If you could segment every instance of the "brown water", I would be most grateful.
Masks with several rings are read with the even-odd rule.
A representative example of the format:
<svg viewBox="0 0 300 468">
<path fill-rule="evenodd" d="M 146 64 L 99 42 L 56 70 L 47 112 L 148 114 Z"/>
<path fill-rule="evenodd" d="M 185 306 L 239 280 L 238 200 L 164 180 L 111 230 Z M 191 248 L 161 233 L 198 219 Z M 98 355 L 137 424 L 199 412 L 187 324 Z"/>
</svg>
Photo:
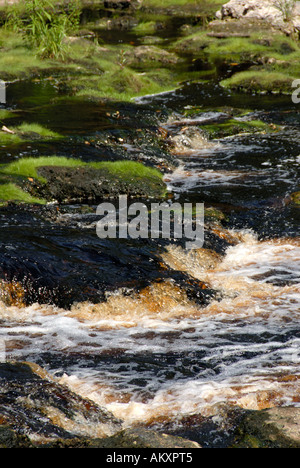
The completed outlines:
<svg viewBox="0 0 300 468">
<path fill-rule="evenodd" d="M 164 428 L 167 424 L 181 433 L 185 432 L 185 420 L 191 428 L 191 417 L 211 417 L 222 426 L 221 415 L 224 405 L 249 409 L 260 409 L 274 406 L 299 405 L 300 357 L 299 353 L 300 267 L 299 210 L 288 203 L 288 195 L 297 189 L 299 182 L 299 111 L 291 108 L 287 98 L 266 97 L 261 99 L 228 94 L 216 85 L 191 84 L 167 95 L 148 97 L 135 103 L 120 106 L 120 122 L 108 123 L 106 104 L 76 103 L 69 118 L 58 112 L 62 104 L 46 105 L 39 110 L 24 103 L 24 109 L 33 121 L 37 119 L 71 138 L 66 144 L 26 147 L 17 157 L 58 150 L 60 154 L 69 154 L 70 147 L 84 159 L 103 158 L 102 151 L 84 145 L 85 137 L 94 133 L 100 139 L 105 134 L 122 135 L 122 147 L 130 155 L 141 151 L 138 142 L 129 135 L 146 119 L 159 111 L 179 114 L 187 106 L 203 105 L 204 110 L 229 105 L 255 109 L 254 115 L 285 126 L 275 135 L 259 134 L 242 135 L 210 142 L 195 134 L 187 146 L 177 148 L 175 154 L 180 160 L 180 166 L 166 177 L 169 190 L 177 201 L 197 201 L 223 210 L 227 217 L 226 230 L 210 225 L 210 232 L 224 239 L 224 249 L 202 249 L 188 253 L 179 244 L 167 243 L 161 248 L 138 242 L 100 242 L 95 233 L 95 206 L 83 215 L 78 207 L 71 207 L 53 222 L 45 221 L 38 210 L 28 211 L 11 207 L 1 210 L 1 271 L 22 283 L 22 287 L 15 283 L 16 292 L 20 292 L 19 307 L 0 304 L 0 337 L 8 359 L 33 361 L 45 367 L 58 381 L 105 407 L 124 420 L 124 427 L 139 423 Z M 176 280 L 178 273 L 211 285 L 220 294 L 207 305 L 200 306 Z M 26 276 L 34 283 L 34 294 L 28 286 L 31 300 L 23 303 L 22 289 Z M 20 100 L 22 85 L 16 84 L 12 89 L 12 102 Z M 152 157 L 157 149 L 143 145 L 143 154 Z M 26 83 L 29 102 L 38 95 Z M 1 151 L 2 163 L 12 156 L 4 147 Z M 7 293 L 7 284 L 1 283 L 2 299 Z M 61 297 L 67 288 L 69 307 L 62 305 L 68 301 Z M 95 300 L 83 299 L 92 292 Z"/>
</svg>

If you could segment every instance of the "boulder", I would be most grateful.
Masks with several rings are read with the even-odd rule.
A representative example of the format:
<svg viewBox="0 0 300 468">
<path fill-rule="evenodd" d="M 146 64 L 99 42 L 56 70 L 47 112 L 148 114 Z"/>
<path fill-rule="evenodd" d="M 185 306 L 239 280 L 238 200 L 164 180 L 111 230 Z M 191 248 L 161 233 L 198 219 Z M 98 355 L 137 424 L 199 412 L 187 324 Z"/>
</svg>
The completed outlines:
<svg viewBox="0 0 300 468">
<path fill-rule="evenodd" d="M 198 449 L 202 447 L 198 443 L 179 437 L 141 428 L 135 429 L 128 429 L 120 432 L 110 438 L 102 439 L 94 444 L 100 448 L 139 448 L 146 449 L 144 448 L 167 449 L 177 449 L 181 448 Z"/>
<path fill-rule="evenodd" d="M 290 1 L 290 7 L 287 6 L 288 2 L 280 8 L 280 1 L 276 2 L 275 0 L 230 0 L 229 2 L 223 5 L 220 11 L 218 11 L 216 15 L 218 19 L 224 20 L 229 19 L 238 19 L 245 18 L 257 21 L 264 21 L 275 27 L 291 32 L 294 30 L 300 29 L 300 6 L 299 2 Z"/>
<path fill-rule="evenodd" d="M 235 446 L 239 448 L 300 448 L 300 408 L 294 407 L 281 407 L 277 408 L 273 408 L 260 411 L 251 411 L 246 413 L 239 428 L 241 437 Z"/>
<path fill-rule="evenodd" d="M 117 419 L 110 413 L 92 402 L 77 395 L 64 386 L 59 384 L 48 375 L 46 371 L 35 364 L 23 362 L 15 363 L 6 362 L 0 364 L 0 446 L 14 447 L 30 443 L 24 436 L 26 435 L 31 441 L 54 441 L 58 439 L 72 439 L 80 437 L 90 437 L 94 438 L 111 436 L 122 429 L 121 421 Z"/>
<path fill-rule="evenodd" d="M 146 177 L 128 176 L 113 174 L 105 169 L 96 169 L 89 167 L 77 167 L 79 168 L 50 166 L 39 168 L 38 173 L 48 181 L 45 184 L 30 182 L 27 188 L 29 192 L 45 199 L 49 201 L 54 200 L 60 203 L 91 202 L 99 202 L 106 198 L 116 198 L 120 195 L 126 195 L 134 197 L 156 197 L 160 198 L 164 193 L 166 188 L 164 182 L 158 177 L 150 175 Z"/>
</svg>

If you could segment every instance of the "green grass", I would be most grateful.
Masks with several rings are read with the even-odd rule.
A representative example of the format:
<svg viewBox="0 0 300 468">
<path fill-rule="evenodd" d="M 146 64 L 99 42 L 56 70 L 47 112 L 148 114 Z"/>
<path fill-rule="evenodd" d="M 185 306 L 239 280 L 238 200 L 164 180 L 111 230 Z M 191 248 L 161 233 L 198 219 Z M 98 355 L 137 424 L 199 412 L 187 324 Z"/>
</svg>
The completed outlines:
<svg viewBox="0 0 300 468">
<path fill-rule="evenodd" d="M 198 7 L 199 9 L 208 8 L 214 11 L 225 2 L 222 0 L 162 0 L 142 0 L 142 6 L 148 8 L 159 8 L 182 7 L 189 6 L 194 7 Z"/>
<path fill-rule="evenodd" d="M 76 91 L 75 95 L 79 97 L 90 97 L 98 99 L 109 99 L 119 101 L 129 101 L 134 98 L 148 94 L 156 94 L 162 92 L 173 90 L 178 85 L 174 78 L 173 74 L 163 69 L 158 69 L 152 70 L 148 73 L 139 73 L 127 67 L 113 66 L 115 65 L 110 63 L 109 67 L 105 70 L 103 74 L 99 76 L 85 77 L 81 77 L 74 79 L 71 83 L 73 87 Z"/>
<path fill-rule="evenodd" d="M 62 138 L 61 135 L 46 128 L 39 124 L 35 123 L 28 123 L 24 122 L 24 123 L 17 127 L 16 126 L 16 131 L 26 135 L 34 134 L 44 139 L 57 139 Z"/>
<path fill-rule="evenodd" d="M 15 181 L 19 177 L 18 183 L 23 183 L 22 179 L 33 178 L 43 184 L 48 181 L 37 173 L 40 167 L 54 166 L 52 167 L 70 167 L 74 168 L 85 167 L 92 168 L 105 171 L 114 178 L 123 182 L 143 184 L 147 181 L 152 182 L 162 181 L 163 177 L 162 173 L 155 168 L 147 167 L 140 163 L 132 161 L 102 162 L 96 162 L 86 163 L 77 159 L 53 156 L 48 157 L 32 158 L 24 158 L 5 165 L 0 165 L 0 174 L 6 178 L 12 177 Z M 0 184 L 0 200 L 5 201 L 18 201 L 28 203 L 35 203 L 44 204 L 47 202 L 43 199 L 34 197 L 24 191 L 14 183 L 8 183 L 4 183 Z"/>
<path fill-rule="evenodd" d="M 22 138 L 20 138 L 20 136 L 16 134 L 12 134 L 2 131 L 0 131 L 0 146 L 9 146 L 16 145 L 22 143 Z"/>
<path fill-rule="evenodd" d="M 157 25 L 155 21 L 143 21 L 145 22 L 141 22 L 131 30 L 138 35 L 152 35 L 156 33 L 157 29 Z"/>
<path fill-rule="evenodd" d="M 292 94 L 293 90 L 292 85 L 293 81 L 298 77 L 274 71 L 260 70 L 250 70 L 252 71 L 241 72 L 234 75 L 231 78 L 221 81 L 221 86 L 231 89 L 241 91 L 252 93 L 263 93 L 261 92 L 271 93 L 275 92 L 285 94 Z"/>
<path fill-rule="evenodd" d="M 81 160 L 63 157 L 49 156 L 50 157 L 30 158 L 24 158 L 6 165 L 0 166 L 0 172 L 7 175 L 20 176 L 26 178 L 31 177 L 45 183 L 45 179 L 39 175 L 37 171 L 39 167 L 48 166 L 71 167 L 91 167 L 97 169 L 105 169 L 115 176 L 129 178 L 151 178 L 155 177 L 161 179 L 163 176 L 157 169 L 144 166 L 143 164 L 132 161 L 100 162 L 96 162 L 86 163 Z"/>
<path fill-rule="evenodd" d="M 223 123 L 219 123 L 208 125 L 203 126 L 203 130 L 212 138 L 222 138 L 242 133 L 266 132 L 267 133 L 274 132 L 275 128 L 270 127 L 269 125 L 260 120 L 247 121 L 235 119 L 231 119 Z"/>
<path fill-rule="evenodd" d="M 4 120 L 15 117 L 15 114 L 11 111 L 4 109 L 0 109 L 0 123 L 3 119 Z"/>
<path fill-rule="evenodd" d="M 7 183 L 9 184 L 4 184 L 0 185 L 0 200 L 3 201 L 15 201 L 27 203 L 40 204 L 45 204 L 46 202 L 45 200 L 31 196 L 31 195 L 25 192 L 19 187 L 16 185 L 12 183 Z"/>
<path fill-rule="evenodd" d="M 50 130 L 38 124 L 23 123 L 17 127 L 8 127 L 13 133 L 6 132 L 0 129 L 0 146 L 10 146 L 19 144 L 37 139 L 42 139 L 46 140 L 51 139 L 59 139 L 63 137 L 57 133 Z"/>
</svg>

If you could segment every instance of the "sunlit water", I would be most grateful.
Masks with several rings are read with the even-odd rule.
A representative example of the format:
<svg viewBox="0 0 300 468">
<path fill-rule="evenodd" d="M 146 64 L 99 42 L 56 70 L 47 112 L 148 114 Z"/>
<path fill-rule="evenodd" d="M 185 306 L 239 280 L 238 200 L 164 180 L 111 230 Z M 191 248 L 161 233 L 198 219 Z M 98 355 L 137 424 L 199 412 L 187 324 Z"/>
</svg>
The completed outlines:
<svg viewBox="0 0 300 468">
<path fill-rule="evenodd" d="M 299 208 L 290 206 L 288 195 L 297 189 L 299 178 L 299 116 L 296 111 L 291 118 L 291 127 L 272 135 L 242 135 L 213 142 L 202 142 L 187 154 L 179 154 L 182 163 L 173 173 L 166 176 L 168 187 L 176 200 L 198 201 L 221 208 L 229 218 L 229 235 L 237 242 L 226 250 L 225 257 L 203 250 L 187 252 L 178 246 L 169 246 L 162 254 L 163 262 L 172 269 L 186 272 L 220 292 L 220 298 L 205 307 L 198 306 L 171 280 L 153 284 L 139 293 L 124 295 L 124 290 L 107 293 L 107 301 L 97 304 L 79 303 L 67 310 L 50 305 L 36 304 L 26 307 L 10 307 L 0 304 L 0 339 L 5 349 L 7 359 L 33 361 L 45 367 L 58 381 L 105 407 L 124 420 L 125 426 L 141 423 L 147 425 L 178 421 L 185 416 L 195 415 L 212 416 L 218 414 L 223 404 L 249 409 L 257 409 L 288 405 L 300 406 L 299 390 L 300 360 L 299 348 L 300 270 Z M 198 102 L 192 89 L 141 101 L 162 107 L 178 102 L 196 104 L 205 96 L 211 105 L 240 104 L 236 97 L 210 94 L 199 87 Z M 57 258 L 67 247 L 54 239 L 53 251 Z M 86 221 L 82 223 L 84 237 L 96 227 Z M 270 117 L 275 120 L 287 120 L 279 113 Z M 72 241 L 78 255 L 74 238 L 66 243 L 70 253 Z M 9 244 L 13 250 L 14 239 L 9 239 Z M 130 151 L 132 147 L 125 142 L 124 146 Z M 85 262 L 92 261 L 86 253 Z M 13 223 L 11 218 L 4 225 Z"/>
<path fill-rule="evenodd" d="M 1 306 L 1 337 L 5 342 L 9 359 L 27 359 L 46 364 L 50 359 L 50 368 L 59 381 L 68 385 L 77 392 L 105 406 L 128 425 L 138 422 L 149 423 L 156 419 L 170 420 L 197 413 L 208 416 L 217 413 L 219 403 L 229 403 L 243 408 L 258 409 L 281 405 L 300 405 L 298 381 L 300 375 L 299 334 L 300 290 L 300 238 L 259 242 L 251 234 L 245 234 L 242 243 L 229 249 L 223 261 L 213 269 L 195 264 L 194 259 L 178 248 L 169 249 L 167 262 L 173 257 L 195 276 L 209 280 L 214 287 L 223 291 L 224 297 L 220 302 L 213 302 L 202 310 L 187 299 L 174 285 L 154 286 L 148 292 L 132 298 L 116 294 L 110 297 L 107 303 L 99 305 L 81 304 L 67 311 L 48 306 L 34 305 L 23 309 Z M 283 280 L 288 286 L 273 285 Z"/>
</svg>

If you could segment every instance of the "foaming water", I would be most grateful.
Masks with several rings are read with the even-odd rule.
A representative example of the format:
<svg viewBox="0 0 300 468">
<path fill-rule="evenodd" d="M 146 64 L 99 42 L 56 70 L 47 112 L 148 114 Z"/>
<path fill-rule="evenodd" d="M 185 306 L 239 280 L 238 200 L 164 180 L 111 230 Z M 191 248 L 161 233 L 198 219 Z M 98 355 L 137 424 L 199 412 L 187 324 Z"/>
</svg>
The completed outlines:
<svg viewBox="0 0 300 468">
<path fill-rule="evenodd" d="M 70 388 L 104 406 L 125 421 L 125 425 L 175 420 L 185 415 L 200 414 L 208 416 L 218 413 L 220 404 L 226 403 L 249 409 L 258 409 L 283 405 L 300 406 L 299 389 L 300 362 L 299 347 L 300 277 L 300 238 L 259 242 L 253 234 L 229 232 L 237 241 L 223 258 L 212 252 L 203 250 L 188 252 L 173 246 L 164 254 L 164 261 L 174 268 L 178 268 L 206 281 L 220 292 L 220 300 L 216 300 L 203 309 L 187 298 L 186 294 L 171 281 L 157 283 L 134 295 L 127 295 L 122 292 L 110 295 L 104 304 L 81 303 L 67 311 L 51 306 L 9 307 L 2 304 L 0 313 L 1 327 L 0 338 L 5 341 L 7 355 L 11 359 L 32 360 L 46 366 L 61 383 L 67 384 Z"/>
</svg>

